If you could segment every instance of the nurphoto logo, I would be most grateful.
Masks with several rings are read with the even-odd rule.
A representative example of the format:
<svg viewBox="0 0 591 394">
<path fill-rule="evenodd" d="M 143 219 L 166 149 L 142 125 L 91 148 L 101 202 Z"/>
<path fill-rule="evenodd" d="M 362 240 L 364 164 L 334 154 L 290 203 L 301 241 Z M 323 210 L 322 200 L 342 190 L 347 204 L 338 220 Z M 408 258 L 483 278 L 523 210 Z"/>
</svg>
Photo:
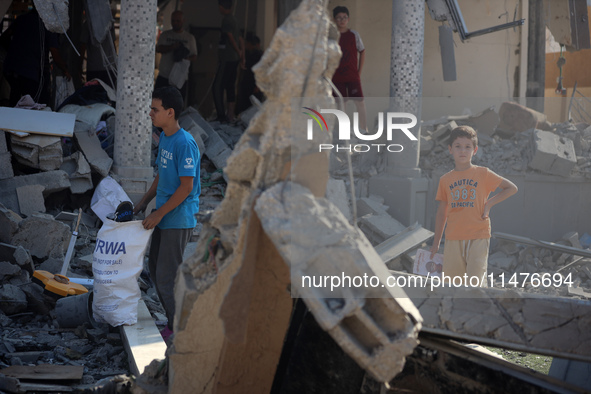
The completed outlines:
<svg viewBox="0 0 591 394">
<path fill-rule="evenodd" d="M 353 122 L 351 122 L 349 117 L 344 111 L 333 109 L 320 109 L 320 112 L 308 107 L 302 107 L 311 112 L 302 112 L 310 117 L 307 121 L 307 140 L 313 140 L 315 124 L 316 123 L 321 132 L 328 132 L 328 126 L 323 114 L 331 114 L 336 116 L 338 124 L 338 140 L 343 144 L 319 144 L 319 152 L 333 150 L 337 152 L 344 151 L 363 153 L 372 151 L 379 152 L 386 150 L 394 153 L 403 151 L 404 147 L 400 144 L 370 143 L 370 141 L 375 141 L 382 137 L 385 129 L 387 141 L 392 141 L 394 132 L 402 132 L 410 141 L 417 141 L 417 139 L 409 130 L 417 124 L 417 120 L 416 116 L 410 113 L 396 112 L 378 113 L 378 130 L 373 134 L 364 134 L 359 129 L 359 117 L 357 112 L 353 112 Z M 350 145 L 352 136 L 351 130 L 357 140 L 369 142 Z M 407 123 L 399 123 L 405 119 L 411 121 Z"/>
</svg>

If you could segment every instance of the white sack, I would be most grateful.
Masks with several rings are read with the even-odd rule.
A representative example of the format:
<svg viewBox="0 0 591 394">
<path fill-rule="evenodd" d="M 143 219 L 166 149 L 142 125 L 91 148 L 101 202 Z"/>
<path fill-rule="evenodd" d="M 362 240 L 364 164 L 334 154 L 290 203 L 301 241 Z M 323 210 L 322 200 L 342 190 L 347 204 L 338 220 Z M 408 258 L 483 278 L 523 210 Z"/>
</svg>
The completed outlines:
<svg viewBox="0 0 591 394">
<path fill-rule="evenodd" d="M 107 175 L 97 186 L 91 200 L 91 208 L 96 215 L 100 218 L 104 224 L 107 220 L 107 215 L 115 212 L 119 204 L 124 201 L 131 201 L 130 199 L 124 190 L 114 179 Z"/>
</svg>

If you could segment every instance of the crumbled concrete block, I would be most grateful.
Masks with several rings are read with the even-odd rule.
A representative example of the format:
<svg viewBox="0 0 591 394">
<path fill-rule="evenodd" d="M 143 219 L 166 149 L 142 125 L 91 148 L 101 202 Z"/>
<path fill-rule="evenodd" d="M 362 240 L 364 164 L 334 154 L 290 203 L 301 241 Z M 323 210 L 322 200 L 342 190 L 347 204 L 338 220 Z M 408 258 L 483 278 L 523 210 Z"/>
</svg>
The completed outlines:
<svg viewBox="0 0 591 394">
<path fill-rule="evenodd" d="M 379 215 L 388 214 L 387 211 L 388 207 L 377 201 L 371 198 L 363 197 L 358 199 L 356 204 L 357 210 L 357 216 L 362 217 L 369 214 L 375 215 Z"/>
<path fill-rule="evenodd" d="M 18 229 L 19 222 L 23 220 L 17 213 L 7 208 L 2 204 L 0 202 L 0 242 L 2 242 L 10 244 L 13 236 Z"/>
<path fill-rule="evenodd" d="M 388 214 L 384 214 L 380 215 L 368 215 L 361 217 L 358 223 L 360 228 L 371 242 L 374 245 L 381 243 L 391 237 L 403 231 L 406 227 Z"/>
<path fill-rule="evenodd" d="M 64 259 L 54 258 L 50 257 L 40 264 L 39 269 L 42 270 L 47 271 L 54 274 L 58 274 L 61 272 L 62 266 L 63 268 Z"/>
<path fill-rule="evenodd" d="M 499 114 L 497 114 L 493 106 L 491 107 L 478 114 L 470 117 L 464 120 L 457 122 L 463 125 L 467 125 L 473 127 L 476 131 L 478 135 L 480 141 L 481 136 L 485 135 L 489 137 L 492 136 L 495 132 L 500 120 Z"/>
<path fill-rule="evenodd" d="M 102 148 L 101 143 L 93 128 L 83 122 L 76 122 L 74 132 L 74 136 L 80 148 L 91 167 L 91 168 L 104 177 L 108 176 L 112 165 L 113 161 Z"/>
<path fill-rule="evenodd" d="M 81 194 L 93 188 L 91 169 L 89 163 L 81 152 L 76 152 L 70 156 L 65 158 L 60 169 L 68 173 L 70 184 L 70 191 L 74 194 Z"/>
<path fill-rule="evenodd" d="M 208 133 L 208 140 L 206 146 L 205 154 L 213 163 L 218 169 L 223 169 L 226 167 L 227 161 L 229 157 L 232 153 L 232 151 L 229 147 L 215 131 L 211 128 L 211 134 Z"/>
<path fill-rule="evenodd" d="M 5 284 L 2 286 L 0 286 L 0 311 L 4 312 L 7 315 L 12 315 L 17 313 L 22 312 L 27 308 L 27 302 L 26 295 L 19 287 L 9 284 Z"/>
<path fill-rule="evenodd" d="M 180 126 L 192 135 L 196 142 L 198 146 L 200 154 L 201 156 L 205 151 L 205 144 L 203 138 L 207 139 L 207 133 L 195 122 L 193 120 L 190 116 L 186 115 L 179 118 L 179 122 Z"/>
<path fill-rule="evenodd" d="M 545 130 L 549 130 L 551 126 L 548 122 L 545 114 L 539 112 L 514 102 L 504 102 L 499 109 L 499 114 L 500 120 L 496 130 L 499 135 L 506 137 L 510 137 L 513 135 L 533 128 Z"/>
<path fill-rule="evenodd" d="M 4 243 L 0 243 L 0 261 L 7 261 L 17 265 L 32 274 L 35 268 L 33 262 L 32 258 L 30 254 L 26 249 L 21 246 L 16 246 Z"/>
<path fill-rule="evenodd" d="M 63 190 L 70 187 L 70 182 L 67 173 L 59 170 L 21 176 L 19 176 L 4 180 L 0 180 L 0 202 L 7 208 L 17 213 L 20 213 L 18 198 L 16 191 L 17 188 L 29 185 L 40 185 L 44 187 L 44 196 Z"/>
<path fill-rule="evenodd" d="M 0 179 L 6 179 L 14 177 L 14 173 L 12 165 L 12 157 L 10 152 L 6 152 L 4 153 L 0 153 Z"/>
<path fill-rule="evenodd" d="M 576 155 L 574 149 L 573 142 L 565 137 L 560 137 L 550 132 L 539 130 L 534 130 L 532 137 L 533 141 L 532 146 L 533 150 L 531 159 L 528 165 L 530 168 L 551 174 L 565 176 L 569 176 L 572 170 L 576 165 Z"/>
<path fill-rule="evenodd" d="M 242 127 L 223 124 L 220 124 L 216 129 L 216 131 L 228 146 L 232 148 L 236 145 L 244 133 L 244 129 Z"/>
<path fill-rule="evenodd" d="M 213 130 L 211 126 L 200 114 L 195 108 L 190 106 L 180 115 L 179 119 L 185 116 L 189 116 L 196 124 L 200 126 L 203 131 L 205 131 L 206 135 L 209 136 Z M 202 137 L 205 144 L 207 145 L 208 142 L 207 139 Z"/>
<path fill-rule="evenodd" d="M 579 237 L 578 232 L 572 231 L 574 232 L 570 232 L 563 235 L 562 239 L 570 243 L 570 245 L 576 248 L 583 249 L 583 248 L 579 240 Z"/>
<path fill-rule="evenodd" d="M 20 222 L 18 230 L 12 239 L 13 243 L 22 246 L 30 251 L 31 255 L 38 258 L 54 257 L 59 258 L 64 256 L 71 238 L 70 227 L 61 222 L 33 216 Z"/>
<path fill-rule="evenodd" d="M 349 197 L 349 193 L 347 191 L 346 186 L 344 181 L 331 178 L 329 178 L 326 189 L 326 198 L 336 206 L 343 214 L 348 221 L 352 220 L 352 215 L 350 207 Z"/>
<path fill-rule="evenodd" d="M 457 123 L 454 121 L 450 121 L 450 122 L 442 126 L 435 130 L 431 136 L 432 140 L 435 141 L 442 146 L 447 147 L 449 144 L 448 138 L 452 130 L 457 127 Z"/>
<path fill-rule="evenodd" d="M 27 166 L 45 171 L 49 171 L 58 169 L 62 163 L 63 152 L 60 137 L 41 135 L 30 135 L 26 137 L 21 137 L 11 134 L 11 141 L 12 145 L 11 150 L 16 161 Z"/>
<path fill-rule="evenodd" d="M 0 283 L 2 283 L 7 279 L 20 273 L 21 270 L 18 266 L 7 261 L 0 261 Z"/>
<path fill-rule="evenodd" d="M 503 252 L 499 251 L 489 256 L 488 263 L 492 266 L 508 271 L 513 268 L 517 261 L 515 256 L 509 256 Z"/>
<path fill-rule="evenodd" d="M 46 211 L 44 199 L 43 194 L 45 187 L 41 185 L 28 185 L 22 186 L 16 189 L 20 212 L 26 216 L 30 216 L 34 213 L 39 212 L 44 212 Z"/>
<path fill-rule="evenodd" d="M 423 154 L 427 154 L 434 148 L 435 144 L 435 143 L 431 136 L 426 136 L 421 135 L 420 138 L 420 153 Z"/>
</svg>

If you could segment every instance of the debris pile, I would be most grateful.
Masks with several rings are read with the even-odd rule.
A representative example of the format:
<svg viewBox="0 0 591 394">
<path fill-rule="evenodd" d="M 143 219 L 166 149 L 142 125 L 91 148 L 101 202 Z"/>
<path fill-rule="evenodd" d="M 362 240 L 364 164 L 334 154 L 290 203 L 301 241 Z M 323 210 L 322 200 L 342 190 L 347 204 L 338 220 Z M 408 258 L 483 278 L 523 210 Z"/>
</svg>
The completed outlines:
<svg viewBox="0 0 591 394">
<path fill-rule="evenodd" d="M 591 180 L 591 126 L 585 123 L 574 124 L 569 122 L 550 124 L 546 119 L 545 115 L 515 103 L 507 102 L 502 104 L 498 115 L 493 107 L 473 116 L 451 116 L 424 122 L 421 128 L 420 157 L 420 168 L 428 174 L 437 169 L 453 169 L 453 160 L 448 151 L 448 139 L 450 131 L 457 126 L 464 125 L 472 126 L 478 132 L 479 148 L 473 160 L 473 164 L 485 166 L 498 173 L 505 175 L 531 173 L 540 173 L 565 177 L 584 177 Z"/>
<path fill-rule="evenodd" d="M 32 373 L 34 368 L 49 368 L 56 377 L 63 372 L 60 367 L 80 367 L 70 384 L 80 389 L 130 384 L 124 376 L 131 374 L 119 329 L 87 322 L 75 328 L 60 327 L 56 309 L 59 297 L 33 281 L 33 273 L 40 270 L 60 274 L 79 208 L 82 213 L 73 255 L 67 276 L 72 279 L 93 279 L 92 257 L 97 235 L 102 223 L 91 207 L 91 199 L 99 183 L 108 176 L 118 177 L 111 172 L 113 149 L 115 108 L 105 103 L 78 105 L 71 97 L 55 116 L 64 115 L 70 122 L 68 132 L 59 131 L 55 136 L 41 134 L 29 126 L 0 131 L 0 266 L 0 385 L 27 385 L 23 373 Z M 195 138 L 202 154 L 200 212 L 203 221 L 223 199 L 226 187 L 223 170 L 227 159 L 244 130 L 244 124 L 232 125 L 206 122 L 194 108 L 189 108 L 181 115 L 180 122 Z M 167 323 L 164 311 L 145 269 L 139 280 L 141 296 L 157 325 L 164 327 Z M 55 390 L 59 383 L 44 373 L 43 383 Z M 28 120 L 34 119 L 42 111 L 26 110 Z M 192 244 L 198 239 L 201 227 L 200 223 L 193 233 Z M 153 147 L 157 148 L 159 132 L 154 129 Z M 43 133 L 56 127 L 44 125 Z M 17 116 L 13 124 L 22 125 Z M 8 114 L 15 109 L 3 108 Z M 22 134 L 28 128 L 29 135 Z"/>
</svg>

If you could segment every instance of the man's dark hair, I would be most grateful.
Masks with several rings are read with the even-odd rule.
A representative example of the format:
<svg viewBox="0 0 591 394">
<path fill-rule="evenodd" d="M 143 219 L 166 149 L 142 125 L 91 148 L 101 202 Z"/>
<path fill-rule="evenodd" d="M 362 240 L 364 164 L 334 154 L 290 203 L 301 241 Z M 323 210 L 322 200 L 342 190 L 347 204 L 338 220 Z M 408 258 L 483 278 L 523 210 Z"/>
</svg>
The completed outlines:
<svg viewBox="0 0 591 394">
<path fill-rule="evenodd" d="M 170 86 L 161 87 L 154 90 L 152 94 L 152 99 L 157 99 L 161 100 L 163 109 L 168 109 L 172 108 L 175 113 L 175 119 L 178 120 L 180 115 L 183 110 L 184 105 L 184 101 L 182 96 L 179 90 L 176 87 L 168 85 Z"/>
<path fill-rule="evenodd" d="M 229 10 L 232 8 L 232 0 L 218 0 L 218 5 L 221 6 L 226 9 Z"/>
<path fill-rule="evenodd" d="M 349 15 L 349 11 L 347 7 L 343 6 L 338 6 L 333 9 L 333 18 L 335 18 L 337 14 L 341 13 L 345 13 L 348 17 Z"/>
</svg>

